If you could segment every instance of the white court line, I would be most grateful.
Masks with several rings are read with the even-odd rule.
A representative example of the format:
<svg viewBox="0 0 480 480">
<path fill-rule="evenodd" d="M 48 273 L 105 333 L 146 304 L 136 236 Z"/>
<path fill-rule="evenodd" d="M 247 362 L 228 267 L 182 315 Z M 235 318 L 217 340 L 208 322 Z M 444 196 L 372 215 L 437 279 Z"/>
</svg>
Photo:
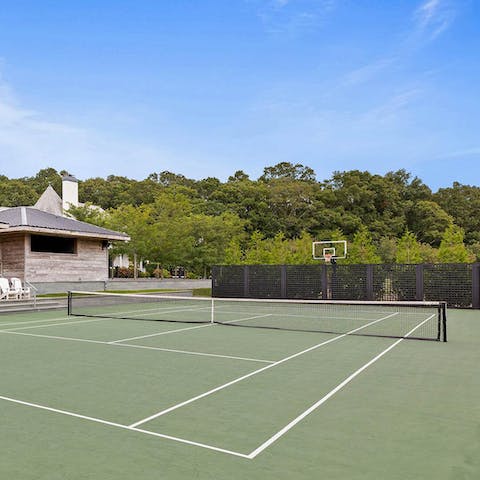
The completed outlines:
<svg viewBox="0 0 480 480">
<path fill-rule="evenodd" d="M 4 396 L 0 396 L 0 399 L 9 402 L 39 409 L 49 411 L 55 413 L 60 414 L 110 426 L 157 437 L 207 449 L 235 456 L 239 457 L 248 458 L 248 455 L 233 451 L 181 438 L 167 435 L 147 430 L 140 429 L 117 423 L 68 411 L 54 408 L 34 403 L 24 401 Z"/>
<path fill-rule="evenodd" d="M 345 337 L 371 325 L 387 319 L 399 313 L 397 312 L 394 313 L 366 324 L 341 335 L 337 336 L 282 359 L 276 362 L 256 370 L 215 388 L 170 407 L 138 421 L 130 425 L 132 428 L 148 422 L 173 411 L 226 388 L 269 369 L 284 363 L 292 359 Z"/>
<path fill-rule="evenodd" d="M 173 330 L 151 334 L 122 339 L 111 341 L 112 344 L 128 341 L 140 339 L 147 338 L 175 333 L 183 331 L 197 329 L 199 328 L 215 326 L 215 323 L 205 323 L 200 325 Z M 272 314 L 266 314 L 264 315 L 256 315 L 258 316 L 244 318 L 230 321 L 231 322 L 223 322 L 226 323 L 233 323 L 269 316 Z M 181 323 L 181 321 L 178 322 Z"/>
<path fill-rule="evenodd" d="M 349 376 L 314 404 L 280 430 L 248 455 L 248 458 L 253 459 L 280 438 L 292 428 L 343 388 L 362 372 L 372 365 L 387 353 L 394 348 L 421 326 L 436 315 L 432 315 L 411 330 L 402 338 L 396 341 Z"/>
<path fill-rule="evenodd" d="M 22 325 L 26 324 L 47 322 L 60 321 L 67 320 L 71 317 L 60 317 L 62 318 L 44 319 L 40 320 L 24 321 L 17 322 L 3 323 L 0 322 L 0 328 L 2 328 L 5 326 L 18 325 Z"/>
<path fill-rule="evenodd" d="M 72 337 L 55 336 L 49 335 L 36 334 L 14 331 L 16 330 L 0 330 L 0 333 L 38 337 L 58 340 L 71 341 L 115 346 L 117 347 L 121 346 L 140 349 L 146 349 L 167 352 L 203 356 L 232 359 L 264 363 L 274 363 L 274 361 L 252 358 L 243 357 L 209 353 L 170 349 L 158 347 L 153 347 L 131 344 L 120 344 L 97 340 L 83 339 Z"/>
<path fill-rule="evenodd" d="M 111 344 L 116 344 L 116 343 L 134 340 L 146 338 L 174 333 L 175 333 L 188 330 L 198 329 L 199 328 L 210 327 L 215 324 L 210 323 L 204 324 L 206 323 L 199 325 L 198 325 L 191 327 L 186 327 L 184 328 L 165 331 L 152 334 L 145 335 L 133 337 L 110 341 L 111 342 L 107 342 Z"/>
<path fill-rule="evenodd" d="M 59 340 L 64 340 L 89 343 L 102 344 L 108 344 L 108 342 L 98 340 L 84 339 L 72 337 L 57 336 L 31 333 L 21 332 L 14 330 L 0 330 L 0 334 L 3 333 L 17 335 L 45 338 Z"/>
<path fill-rule="evenodd" d="M 253 362 L 257 362 L 273 364 L 275 361 L 260 359 L 219 354 L 206 353 L 200 352 L 195 352 L 173 349 L 140 345 L 120 343 L 114 343 L 113 345 L 124 347 L 129 347 L 145 349 L 154 350 L 177 353 L 187 354 L 194 355 L 215 357 L 249 361 Z"/>
<path fill-rule="evenodd" d="M 98 321 L 104 321 L 108 319 L 102 318 L 95 318 L 93 319 L 86 320 L 72 321 L 63 323 L 59 323 L 43 325 L 38 325 L 32 326 L 22 327 L 11 329 L 1 329 L 0 331 L 6 332 L 10 332 L 29 329 L 44 328 L 44 327 L 59 326 L 77 324 L 82 323 L 86 323 Z"/>
<path fill-rule="evenodd" d="M 232 323 L 236 323 L 249 320 L 260 318 L 271 317 L 269 316 L 274 316 L 274 314 L 262 314 L 254 316 L 242 318 L 234 320 L 219 322 L 220 325 L 230 324 Z"/>
</svg>

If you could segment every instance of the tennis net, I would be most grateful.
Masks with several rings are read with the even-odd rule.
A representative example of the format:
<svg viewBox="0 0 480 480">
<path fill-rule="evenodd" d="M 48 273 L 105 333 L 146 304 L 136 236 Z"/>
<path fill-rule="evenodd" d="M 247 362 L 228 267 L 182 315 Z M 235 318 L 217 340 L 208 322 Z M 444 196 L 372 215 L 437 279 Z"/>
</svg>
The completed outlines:
<svg viewBox="0 0 480 480">
<path fill-rule="evenodd" d="M 446 322 L 446 304 L 442 302 L 378 302 L 356 301 L 302 300 L 234 299 L 142 294 L 121 294 L 98 292 L 70 291 L 68 297 L 68 314 L 76 316 L 189 323 L 208 323 L 242 327 L 251 327 L 310 332 L 317 332 L 398 338 L 410 338 L 443 341 L 447 341 Z"/>
</svg>

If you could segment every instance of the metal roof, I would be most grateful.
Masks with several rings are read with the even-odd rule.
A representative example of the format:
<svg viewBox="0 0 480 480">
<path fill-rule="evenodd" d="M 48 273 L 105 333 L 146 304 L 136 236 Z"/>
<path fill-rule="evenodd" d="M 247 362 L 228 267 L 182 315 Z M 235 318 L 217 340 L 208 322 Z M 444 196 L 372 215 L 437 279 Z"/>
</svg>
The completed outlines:
<svg viewBox="0 0 480 480">
<path fill-rule="evenodd" d="M 0 210 L 0 223 L 8 224 L 10 227 L 1 229 L 1 233 L 6 233 L 10 231 L 31 231 L 39 233 L 58 233 L 62 232 L 69 235 L 75 235 L 112 240 L 120 240 L 127 241 L 130 239 L 128 235 L 124 233 L 111 230 L 70 218 L 56 215 L 31 207 L 13 207 Z"/>
</svg>

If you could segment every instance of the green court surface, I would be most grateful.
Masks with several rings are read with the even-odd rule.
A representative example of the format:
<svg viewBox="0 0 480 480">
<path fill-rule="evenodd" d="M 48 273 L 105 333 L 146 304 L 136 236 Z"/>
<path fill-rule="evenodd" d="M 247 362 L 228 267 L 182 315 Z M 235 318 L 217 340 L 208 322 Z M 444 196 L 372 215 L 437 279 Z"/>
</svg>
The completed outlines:
<svg viewBox="0 0 480 480">
<path fill-rule="evenodd" d="M 63 311 L 0 316 L 0 392 L 1 450 L 0 480 L 146 479 L 370 479 L 480 479 L 480 312 L 471 310 L 448 310 L 448 342 L 253 328 L 234 328 L 225 325 L 67 316 Z"/>
</svg>

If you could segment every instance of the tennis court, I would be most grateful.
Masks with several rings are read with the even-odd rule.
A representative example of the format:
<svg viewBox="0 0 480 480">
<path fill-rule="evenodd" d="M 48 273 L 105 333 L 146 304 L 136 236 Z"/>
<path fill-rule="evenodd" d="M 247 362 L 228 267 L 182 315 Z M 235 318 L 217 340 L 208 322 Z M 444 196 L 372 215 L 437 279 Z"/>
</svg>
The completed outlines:
<svg viewBox="0 0 480 480">
<path fill-rule="evenodd" d="M 62 311 L 0 316 L 0 411 L 2 426 L 0 478 L 38 479 L 127 478 L 145 479 L 228 478 L 366 479 L 371 478 L 478 478 L 480 438 L 480 381 L 478 376 L 480 317 L 476 311 L 448 311 L 448 343 L 440 342 L 446 333 L 441 310 L 433 304 L 392 310 L 388 304 L 324 305 L 313 302 L 263 302 L 221 301 L 163 298 L 157 303 L 141 296 L 100 296 L 79 294 L 70 304 L 70 315 Z"/>
</svg>

